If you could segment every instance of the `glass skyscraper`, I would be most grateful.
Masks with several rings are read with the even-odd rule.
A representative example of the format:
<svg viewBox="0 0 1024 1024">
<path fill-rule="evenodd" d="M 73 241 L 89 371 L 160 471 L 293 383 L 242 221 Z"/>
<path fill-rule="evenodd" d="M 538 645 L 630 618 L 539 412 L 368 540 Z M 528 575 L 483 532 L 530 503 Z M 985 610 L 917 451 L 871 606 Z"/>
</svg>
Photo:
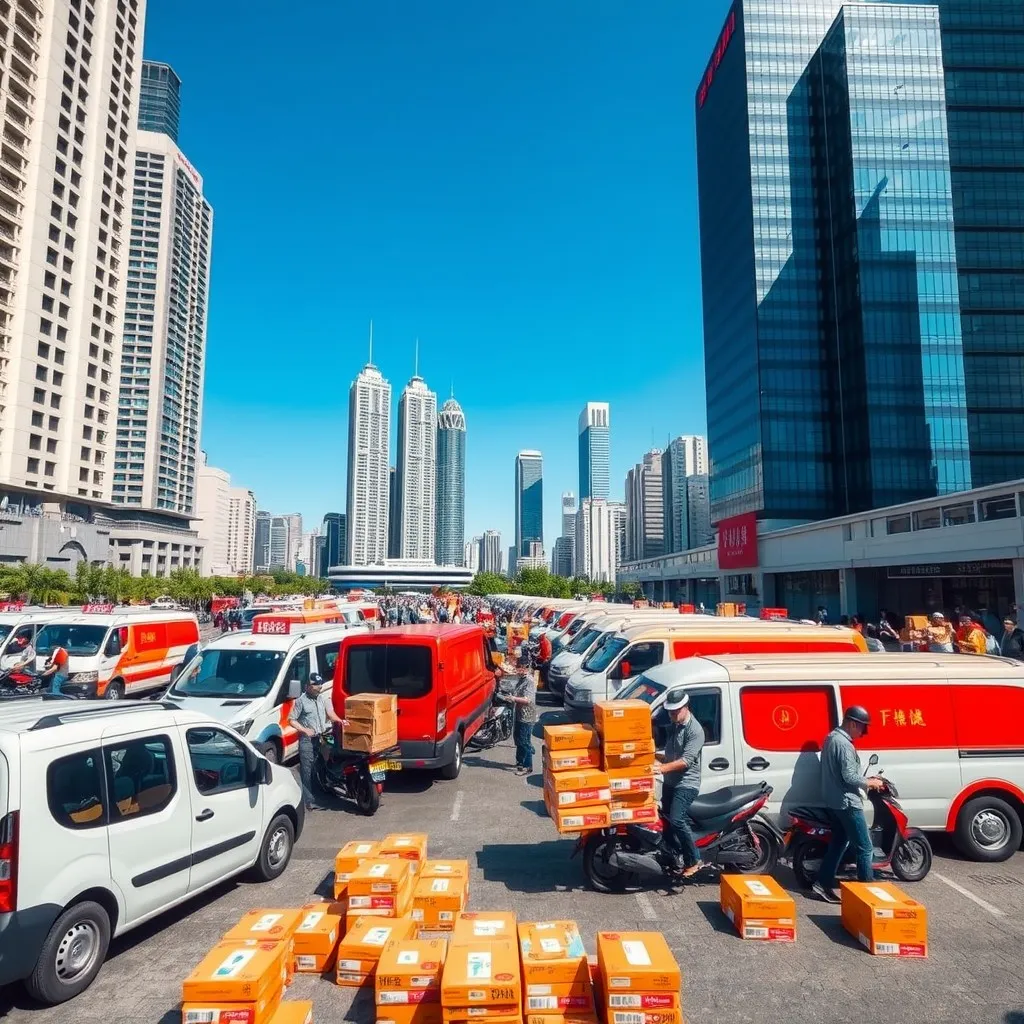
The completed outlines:
<svg viewBox="0 0 1024 1024">
<path fill-rule="evenodd" d="M 590 498 L 608 499 L 610 489 L 610 409 L 608 403 L 589 402 L 580 413 L 578 427 L 579 455 L 579 475 L 580 501 Z"/>
<path fill-rule="evenodd" d="M 465 476 L 466 420 L 460 405 L 453 396 L 442 405 L 438 414 L 437 435 L 436 529 L 435 560 L 438 565 L 456 566 L 465 564 Z"/>
<path fill-rule="evenodd" d="M 177 143 L 179 129 L 181 80 L 168 64 L 143 60 L 139 104 L 139 129 L 164 133 Z"/>
<path fill-rule="evenodd" d="M 515 470 L 515 520 L 516 538 L 515 549 L 517 556 L 526 557 L 531 555 L 530 543 L 538 542 L 543 546 L 543 460 L 540 451 L 520 451 L 516 457 Z"/>
<path fill-rule="evenodd" d="M 1024 16 L 1015 0 L 952 0 L 937 7 L 921 3 L 847 4 L 837 0 L 735 0 L 696 95 L 712 521 L 752 510 L 775 522 L 816 519 L 951 491 L 1024 474 L 1009 456 L 1015 418 L 987 414 L 988 404 L 1016 405 L 1024 429 L 1020 398 L 1021 357 L 1007 358 L 1009 348 L 1024 343 L 1010 325 L 1024 319 L 1024 299 L 1007 288 L 1023 256 L 1010 228 L 1024 223 L 1020 202 L 1003 212 L 1004 232 L 968 230 L 971 202 L 994 219 L 996 191 L 1022 187 L 1007 169 L 987 191 L 965 184 L 968 164 L 984 164 L 992 142 L 1006 141 L 994 159 L 1011 164 L 1024 146 L 1006 109 L 1022 96 L 1007 83 L 1006 62 L 1024 71 Z M 984 281 L 991 303 L 998 290 L 1006 319 L 971 315 L 966 296 L 979 293 L 956 260 L 969 247 L 1005 272 Z M 1009 31 L 998 43 L 984 28 L 992 18 Z M 998 370 L 977 357 L 988 348 L 1001 352 Z M 947 88 L 971 116 L 947 111 Z M 987 92 L 997 93 L 1005 107 L 986 112 Z M 969 59 L 974 70 L 956 73 L 953 62 Z"/>
</svg>

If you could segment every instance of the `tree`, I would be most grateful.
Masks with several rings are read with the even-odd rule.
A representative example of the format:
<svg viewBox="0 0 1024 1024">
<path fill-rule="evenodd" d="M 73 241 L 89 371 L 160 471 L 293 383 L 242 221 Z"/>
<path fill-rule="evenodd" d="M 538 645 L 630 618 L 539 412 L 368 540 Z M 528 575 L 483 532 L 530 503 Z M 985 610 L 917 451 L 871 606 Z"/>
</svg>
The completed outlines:
<svg viewBox="0 0 1024 1024">
<path fill-rule="evenodd" d="M 642 590 L 640 584 L 635 582 L 627 582 L 618 585 L 618 593 L 627 600 L 632 601 L 642 597 Z"/>
<path fill-rule="evenodd" d="M 503 575 L 492 572 L 478 572 L 467 589 L 468 593 L 478 596 L 501 593 L 515 593 L 519 592 L 516 588 L 515 583 Z"/>
</svg>

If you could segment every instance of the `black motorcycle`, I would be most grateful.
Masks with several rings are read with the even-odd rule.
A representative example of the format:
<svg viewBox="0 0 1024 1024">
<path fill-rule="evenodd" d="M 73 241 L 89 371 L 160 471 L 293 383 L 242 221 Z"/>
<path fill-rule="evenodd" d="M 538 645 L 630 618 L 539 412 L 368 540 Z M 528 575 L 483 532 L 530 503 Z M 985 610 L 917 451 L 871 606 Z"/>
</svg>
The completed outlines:
<svg viewBox="0 0 1024 1024">
<path fill-rule="evenodd" d="M 760 814 L 773 790 L 766 782 L 758 785 L 729 787 L 695 798 L 688 812 L 696 827 L 693 834 L 704 865 L 749 874 L 771 874 L 778 859 L 783 836 L 769 820 Z M 652 824 L 629 824 L 581 834 L 573 856 L 582 851 L 584 874 L 589 885 L 597 892 L 619 893 L 640 889 L 644 868 L 659 870 L 674 880 L 679 880 L 676 857 L 665 841 L 669 825 L 663 814 Z"/>
<path fill-rule="evenodd" d="M 510 699 L 509 685 L 503 679 L 495 689 L 487 717 L 476 732 L 466 743 L 467 749 L 478 751 L 491 748 L 511 738 L 513 726 L 513 708 Z"/>
<path fill-rule="evenodd" d="M 400 748 L 396 746 L 386 751 L 371 753 L 365 753 L 346 750 L 336 745 L 334 733 L 323 733 L 314 744 L 313 780 L 322 791 L 354 801 L 359 811 L 365 815 L 374 815 L 379 808 L 386 772 L 401 771 Z"/>
</svg>

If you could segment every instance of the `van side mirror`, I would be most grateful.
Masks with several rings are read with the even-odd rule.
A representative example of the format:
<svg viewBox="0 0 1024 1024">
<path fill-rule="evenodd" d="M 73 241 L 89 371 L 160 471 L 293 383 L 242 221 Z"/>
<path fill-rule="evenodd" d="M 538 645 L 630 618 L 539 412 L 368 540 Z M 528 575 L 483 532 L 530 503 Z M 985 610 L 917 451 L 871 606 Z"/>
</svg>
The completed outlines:
<svg viewBox="0 0 1024 1024">
<path fill-rule="evenodd" d="M 622 661 L 619 666 L 617 678 L 625 679 L 630 677 L 632 674 L 632 666 L 630 662 L 626 661 Z"/>
<path fill-rule="evenodd" d="M 290 679 L 287 684 L 287 695 L 289 700 L 295 700 L 302 694 L 302 684 L 300 680 L 296 679 Z"/>
</svg>

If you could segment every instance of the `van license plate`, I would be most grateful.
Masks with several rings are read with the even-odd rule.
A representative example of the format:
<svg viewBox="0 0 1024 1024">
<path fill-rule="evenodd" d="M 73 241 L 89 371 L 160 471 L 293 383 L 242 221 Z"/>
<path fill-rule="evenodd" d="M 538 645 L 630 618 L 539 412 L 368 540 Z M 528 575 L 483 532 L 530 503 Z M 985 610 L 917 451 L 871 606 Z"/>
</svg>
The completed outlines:
<svg viewBox="0 0 1024 1024">
<path fill-rule="evenodd" d="M 370 773 L 392 771 L 400 771 L 402 767 L 401 761 L 389 761 L 380 761 L 369 764 Z"/>
</svg>

